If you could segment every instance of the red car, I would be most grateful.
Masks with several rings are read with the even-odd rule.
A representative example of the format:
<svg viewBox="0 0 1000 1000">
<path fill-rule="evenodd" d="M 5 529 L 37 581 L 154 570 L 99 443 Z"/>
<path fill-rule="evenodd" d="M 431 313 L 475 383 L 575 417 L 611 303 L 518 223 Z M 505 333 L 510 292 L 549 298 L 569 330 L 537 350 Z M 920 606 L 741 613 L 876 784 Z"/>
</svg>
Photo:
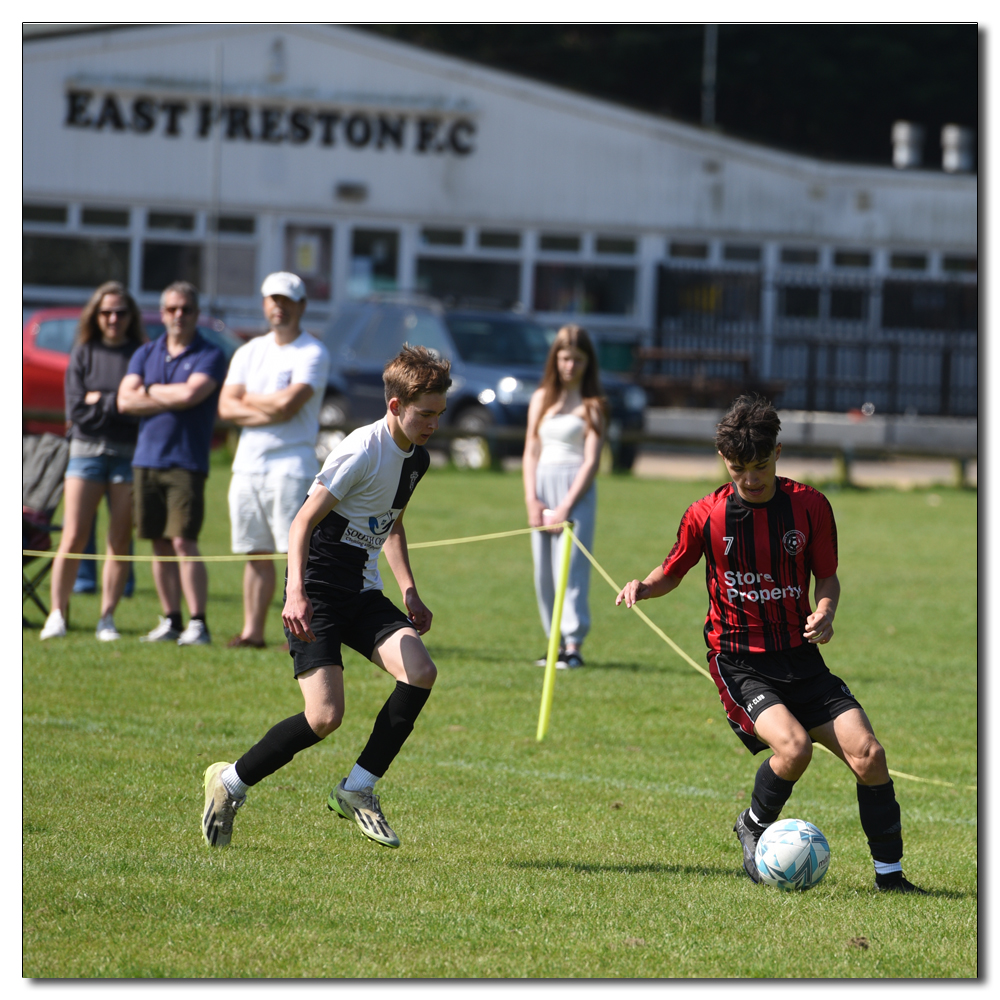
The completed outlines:
<svg viewBox="0 0 1000 1000">
<path fill-rule="evenodd" d="M 65 433 L 64 380 L 82 306 L 45 308 L 31 314 L 24 324 L 22 347 L 23 373 L 22 413 L 24 434 L 49 432 L 61 435 Z M 204 315 L 199 318 L 198 330 L 203 336 L 222 350 L 228 361 L 243 341 L 218 319 Z M 150 338 L 155 339 L 164 333 L 164 326 L 158 312 L 143 312 L 144 327 Z"/>
</svg>

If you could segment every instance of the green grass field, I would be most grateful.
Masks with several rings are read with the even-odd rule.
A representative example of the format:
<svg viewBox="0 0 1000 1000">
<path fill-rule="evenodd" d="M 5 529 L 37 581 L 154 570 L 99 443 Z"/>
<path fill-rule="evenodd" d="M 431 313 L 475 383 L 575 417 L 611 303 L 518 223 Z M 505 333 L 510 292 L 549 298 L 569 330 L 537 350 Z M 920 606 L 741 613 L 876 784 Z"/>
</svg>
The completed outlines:
<svg viewBox="0 0 1000 1000">
<path fill-rule="evenodd" d="M 822 884 L 808 893 L 786 894 L 749 883 L 731 826 L 748 798 L 757 764 L 728 729 L 713 685 L 670 650 L 594 575 L 586 669 L 558 674 L 549 736 L 535 741 L 543 672 L 530 664 L 546 646 L 535 608 L 528 537 L 414 551 L 411 558 L 423 598 L 436 614 L 427 642 L 441 675 L 413 735 L 379 787 L 385 811 L 404 843 L 396 852 L 376 845 L 325 809 L 326 795 L 352 764 L 392 683 L 368 662 L 347 650 L 347 718 L 337 733 L 258 786 L 237 816 L 232 847 L 214 853 L 201 838 L 202 772 L 213 760 L 235 760 L 275 722 L 302 709 L 274 606 L 266 651 L 225 649 L 242 622 L 241 564 L 210 565 L 209 649 L 139 645 L 159 611 L 147 564 L 137 566 L 137 590 L 116 615 L 123 641 L 96 643 L 97 597 L 75 597 L 67 640 L 41 644 L 36 625 L 23 635 L 23 976 L 28 977 L 730 977 L 821 978 L 976 977 L 978 940 L 977 809 L 977 768 L 977 494 L 941 489 L 929 492 L 829 491 L 839 529 L 843 594 L 835 638 L 823 654 L 865 705 L 894 770 L 958 787 L 895 779 L 903 814 L 906 874 L 931 892 L 927 897 L 877 895 L 849 772 L 826 753 L 817 753 L 784 812 L 816 823 L 831 841 L 831 868 Z M 666 555 L 685 506 L 716 486 L 601 477 L 595 556 L 618 583 L 643 575 Z M 410 543 L 522 527 L 520 476 L 434 469 L 424 480 L 406 516 Z M 672 596 L 639 605 L 690 655 L 703 664 L 704 577 L 700 565 Z M 209 520 L 201 541 L 205 554 L 228 553 L 227 469 L 221 452 L 209 480 Z"/>
</svg>

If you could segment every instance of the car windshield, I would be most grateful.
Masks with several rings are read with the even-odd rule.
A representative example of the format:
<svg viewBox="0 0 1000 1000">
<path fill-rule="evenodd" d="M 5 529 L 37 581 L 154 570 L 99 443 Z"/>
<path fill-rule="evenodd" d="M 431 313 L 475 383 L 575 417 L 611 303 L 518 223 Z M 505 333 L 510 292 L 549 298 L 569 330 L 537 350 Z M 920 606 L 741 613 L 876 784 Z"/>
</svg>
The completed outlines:
<svg viewBox="0 0 1000 1000">
<path fill-rule="evenodd" d="M 549 351 L 550 339 L 547 329 L 538 324 L 518 319 L 470 317 L 457 315 L 447 317 L 447 324 L 461 358 L 468 363 L 498 366 L 513 364 L 537 366 L 544 365 Z"/>
<path fill-rule="evenodd" d="M 37 348 L 67 354 L 71 351 L 78 327 L 78 320 L 74 318 L 49 319 L 40 323 L 35 342 Z"/>
</svg>

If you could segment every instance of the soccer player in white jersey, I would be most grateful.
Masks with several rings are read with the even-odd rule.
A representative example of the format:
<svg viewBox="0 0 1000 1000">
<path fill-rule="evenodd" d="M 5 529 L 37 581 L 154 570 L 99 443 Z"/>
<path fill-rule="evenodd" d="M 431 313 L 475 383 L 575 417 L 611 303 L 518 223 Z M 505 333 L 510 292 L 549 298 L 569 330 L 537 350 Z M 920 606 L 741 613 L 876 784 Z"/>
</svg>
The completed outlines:
<svg viewBox="0 0 1000 1000">
<path fill-rule="evenodd" d="M 387 409 L 385 417 L 348 435 L 328 456 L 290 528 L 283 621 L 297 680 L 304 698 L 304 711 L 275 725 L 235 763 L 218 762 L 206 769 L 203 833 L 208 845 L 222 847 L 230 842 L 235 811 L 243 805 L 248 789 L 290 761 L 296 753 L 318 743 L 340 726 L 344 712 L 342 642 L 364 655 L 396 680 L 395 688 L 376 718 L 371 735 L 350 773 L 329 793 L 328 808 L 343 818 L 354 819 L 366 837 L 389 847 L 399 847 L 400 841 L 385 819 L 374 789 L 407 739 L 436 679 L 436 668 L 420 638 L 431 626 L 432 614 L 418 594 L 409 562 L 403 514 L 417 483 L 430 465 L 425 446 L 446 408 L 446 393 L 451 384 L 450 365 L 422 347 L 405 346 L 383 371 Z M 383 596 L 377 555 L 383 549 L 403 596 L 405 613 Z"/>
</svg>

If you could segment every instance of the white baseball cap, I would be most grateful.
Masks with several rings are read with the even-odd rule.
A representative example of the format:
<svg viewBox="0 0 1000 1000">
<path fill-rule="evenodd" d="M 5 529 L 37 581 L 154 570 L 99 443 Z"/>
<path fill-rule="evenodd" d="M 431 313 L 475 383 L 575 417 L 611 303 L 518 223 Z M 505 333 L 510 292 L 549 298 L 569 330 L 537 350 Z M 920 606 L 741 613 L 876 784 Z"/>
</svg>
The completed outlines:
<svg viewBox="0 0 1000 1000">
<path fill-rule="evenodd" d="M 261 293 L 263 297 L 278 295 L 283 295 L 294 301 L 300 301 L 306 298 L 306 288 L 301 278 L 290 272 L 281 271 L 269 274 L 265 279 L 261 287 Z"/>
</svg>

